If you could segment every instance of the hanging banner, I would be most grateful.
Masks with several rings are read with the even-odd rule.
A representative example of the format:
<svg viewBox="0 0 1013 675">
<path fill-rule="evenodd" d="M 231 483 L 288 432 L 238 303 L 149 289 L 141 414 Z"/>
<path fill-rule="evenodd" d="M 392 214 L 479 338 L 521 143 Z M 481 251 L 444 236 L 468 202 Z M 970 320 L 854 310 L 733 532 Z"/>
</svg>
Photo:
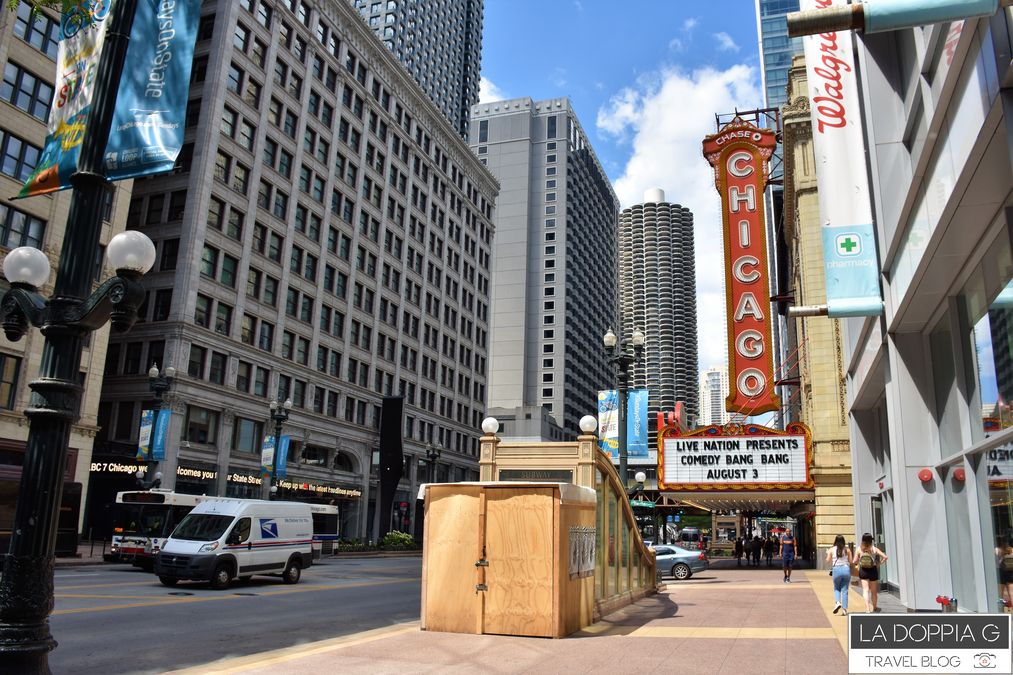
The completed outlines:
<svg viewBox="0 0 1013 675">
<path fill-rule="evenodd" d="M 879 277 L 879 269 L 864 151 L 865 143 L 858 98 L 858 85 L 853 53 L 853 39 L 850 31 L 823 33 L 803 38 L 811 110 L 820 220 L 823 226 L 823 244 L 828 312 L 829 317 L 870 316 L 883 314 Z M 847 0 L 801 0 L 801 11 L 848 5 Z M 805 298 L 808 303 L 817 302 L 815 298 Z"/>
<path fill-rule="evenodd" d="M 164 408 L 159 410 L 154 422 L 153 435 L 151 446 L 151 459 L 154 461 L 163 461 L 165 458 L 165 448 L 168 431 L 169 423 L 171 419 L 171 410 Z"/>
<path fill-rule="evenodd" d="M 36 167 L 17 196 L 19 198 L 49 193 L 70 187 L 70 176 L 77 171 L 80 146 L 86 130 L 86 122 L 91 109 L 98 63 L 104 42 L 110 13 L 111 0 L 63 0 L 55 88 L 43 152 Z"/>
<path fill-rule="evenodd" d="M 287 460 L 291 437 L 287 435 L 282 435 L 279 441 L 276 461 L 275 478 L 283 478 L 287 477 Z"/>
<path fill-rule="evenodd" d="M 155 415 L 155 410 L 142 410 L 139 434 L 138 447 L 136 457 L 137 461 L 148 461 L 151 454 L 151 441 Z"/>
<path fill-rule="evenodd" d="M 714 169 L 716 188 L 722 199 L 725 262 L 729 360 L 729 393 L 725 406 L 727 411 L 755 415 L 780 409 L 780 398 L 774 391 L 770 290 L 763 208 L 763 194 L 768 178 L 768 161 L 777 143 L 775 132 L 754 126 L 737 116 L 716 133 L 704 138 L 703 154 Z"/>
<path fill-rule="evenodd" d="M 628 392 L 627 419 L 627 452 L 629 458 L 645 458 L 649 457 L 648 442 L 648 389 L 635 389 Z"/>
<path fill-rule="evenodd" d="M 201 0 L 138 0 L 104 158 L 105 175 L 112 181 L 171 171 L 181 148 L 191 67 Z M 81 145 L 91 108 L 98 63 L 103 47 L 113 0 L 64 0 L 61 21 L 61 41 L 59 45 L 56 87 L 45 145 L 38 164 L 18 195 L 19 198 L 49 193 L 70 188 L 70 177 L 77 171 Z"/>
<path fill-rule="evenodd" d="M 262 448 L 261 465 L 261 474 L 264 479 L 273 475 L 274 469 L 275 447 L 273 434 L 264 437 Z"/>
<path fill-rule="evenodd" d="M 104 159 L 106 177 L 114 181 L 172 171 L 182 145 L 193 54 L 201 4 L 200 0 L 139 0 L 131 31 L 131 36 Z"/>
<path fill-rule="evenodd" d="M 618 395 L 616 390 L 598 391 L 598 424 L 599 446 L 601 451 L 612 456 L 613 460 L 618 459 Z"/>
</svg>

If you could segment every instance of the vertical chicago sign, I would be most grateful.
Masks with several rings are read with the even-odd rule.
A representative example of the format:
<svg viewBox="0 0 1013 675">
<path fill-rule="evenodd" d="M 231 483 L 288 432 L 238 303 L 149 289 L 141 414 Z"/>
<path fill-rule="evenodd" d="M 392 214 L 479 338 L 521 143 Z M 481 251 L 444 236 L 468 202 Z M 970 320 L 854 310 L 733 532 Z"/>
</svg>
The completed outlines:
<svg viewBox="0 0 1013 675">
<path fill-rule="evenodd" d="M 758 128 L 736 116 L 715 134 L 705 137 L 703 145 L 703 154 L 714 169 L 716 187 L 722 199 L 726 284 L 729 357 L 729 395 L 726 401 L 726 410 L 750 415 L 779 410 L 781 401 L 774 391 L 773 360 L 770 315 L 770 299 L 763 196 L 768 177 L 767 162 L 777 144 L 774 132 Z"/>
</svg>

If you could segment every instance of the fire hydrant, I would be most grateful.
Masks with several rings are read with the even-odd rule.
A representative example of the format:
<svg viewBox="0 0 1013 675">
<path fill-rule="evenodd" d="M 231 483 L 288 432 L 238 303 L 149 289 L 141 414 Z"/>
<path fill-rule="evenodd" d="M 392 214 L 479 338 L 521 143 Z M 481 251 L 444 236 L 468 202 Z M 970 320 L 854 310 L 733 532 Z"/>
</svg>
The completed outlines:
<svg viewBox="0 0 1013 675">
<path fill-rule="evenodd" d="M 958 611 L 958 602 L 956 598 L 941 595 L 936 597 L 936 602 L 941 605 L 942 612 L 947 613 L 954 613 Z"/>
</svg>

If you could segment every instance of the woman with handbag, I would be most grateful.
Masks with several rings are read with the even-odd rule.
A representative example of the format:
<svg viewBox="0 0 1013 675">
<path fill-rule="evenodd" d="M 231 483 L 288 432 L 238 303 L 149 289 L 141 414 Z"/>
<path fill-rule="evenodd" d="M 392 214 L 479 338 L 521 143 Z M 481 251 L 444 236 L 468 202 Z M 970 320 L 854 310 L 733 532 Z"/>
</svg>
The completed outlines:
<svg viewBox="0 0 1013 675">
<path fill-rule="evenodd" d="M 859 575 L 863 588 L 863 598 L 865 602 L 867 612 L 874 612 L 878 611 L 877 603 L 878 595 L 879 567 L 889 559 L 884 552 L 873 545 L 873 536 L 866 532 L 862 537 L 859 549 L 855 555 L 855 563 L 858 567 Z"/>
<path fill-rule="evenodd" d="M 834 614 L 842 613 L 845 617 L 848 612 L 848 597 L 851 574 L 852 556 L 846 545 L 845 539 L 841 534 L 835 537 L 834 545 L 826 550 L 826 561 L 830 566 L 830 574 L 833 578 L 833 582 L 835 605 L 833 610 Z"/>
</svg>

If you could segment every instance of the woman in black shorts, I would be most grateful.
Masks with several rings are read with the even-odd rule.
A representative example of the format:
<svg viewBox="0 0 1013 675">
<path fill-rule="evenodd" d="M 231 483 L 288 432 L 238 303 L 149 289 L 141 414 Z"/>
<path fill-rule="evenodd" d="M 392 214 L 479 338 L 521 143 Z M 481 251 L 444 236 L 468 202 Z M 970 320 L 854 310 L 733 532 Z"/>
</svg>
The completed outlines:
<svg viewBox="0 0 1013 675">
<path fill-rule="evenodd" d="M 865 533 L 862 538 L 860 547 L 856 554 L 855 559 L 863 589 L 863 598 L 865 602 L 867 612 L 877 612 L 879 570 L 879 566 L 886 562 L 888 558 L 884 552 L 873 545 L 873 538 L 871 534 Z"/>
<path fill-rule="evenodd" d="M 1013 607 L 1013 531 L 1005 537 L 998 537 L 995 552 L 997 561 L 1000 596 L 1005 602 L 1005 608 Z"/>
</svg>

